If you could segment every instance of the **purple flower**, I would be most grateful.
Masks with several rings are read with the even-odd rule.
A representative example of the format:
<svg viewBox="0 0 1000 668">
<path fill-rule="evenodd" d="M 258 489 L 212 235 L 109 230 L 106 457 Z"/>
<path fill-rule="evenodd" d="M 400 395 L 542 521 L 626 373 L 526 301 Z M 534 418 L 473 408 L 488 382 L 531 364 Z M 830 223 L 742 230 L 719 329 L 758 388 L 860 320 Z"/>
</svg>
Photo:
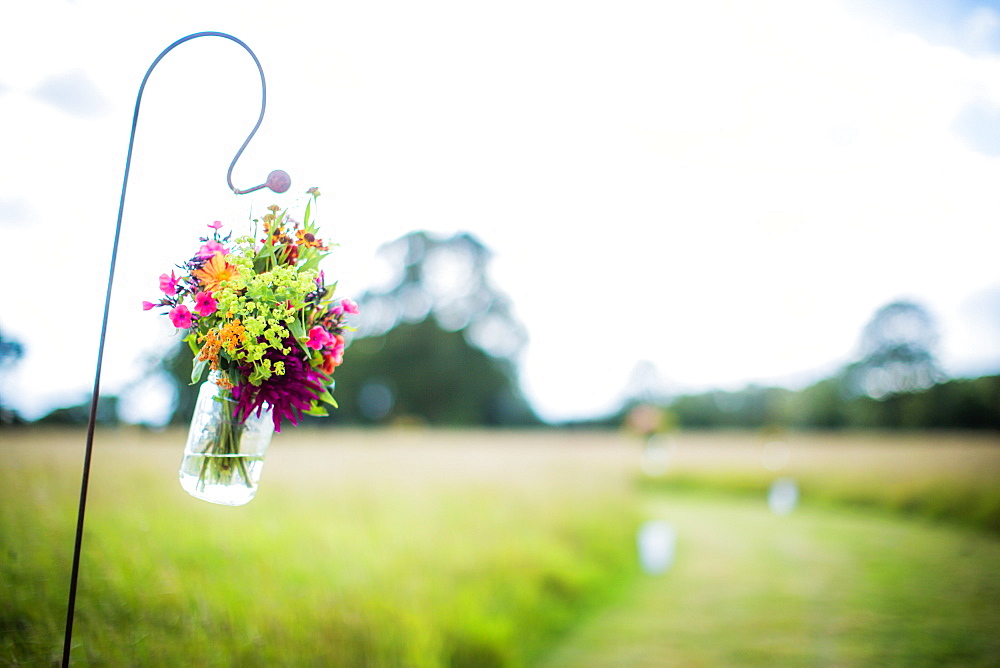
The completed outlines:
<svg viewBox="0 0 1000 668">
<path fill-rule="evenodd" d="M 237 404 L 234 414 L 239 420 L 246 420 L 254 411 L 259 417 L 265 404 L 271 407 L 275 431 L 279 433 L 282 420 L 287 418 L 293 425 L 297 425 L 303 411 L 309 410 L 317 396 L 323 392 L 327 379 L 297 354 L 300 350 L 293 338 L 284 343 L 291 352 L 287 355 L 282 354 L 280 350 L 270 349 L 263 356 L 273 362 L 282 361 L 286 372 L 282 375 L 273 375 L 258 386 L 254 386 L 245 380 L 249 375 L 250 367 L 241 367 L 241 380 L 232 391 Z"/>
</svg>

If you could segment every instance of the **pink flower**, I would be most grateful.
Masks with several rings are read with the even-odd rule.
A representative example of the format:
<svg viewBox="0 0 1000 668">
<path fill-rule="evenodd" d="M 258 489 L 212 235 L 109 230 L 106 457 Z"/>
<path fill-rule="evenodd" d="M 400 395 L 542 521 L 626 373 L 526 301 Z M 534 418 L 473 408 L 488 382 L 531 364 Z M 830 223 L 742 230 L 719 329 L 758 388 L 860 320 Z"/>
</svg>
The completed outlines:
<svg viewBox="0 0 1000 668">
<path fill-rule="evenodd" d="M 152 302 L 147 301 L 143 301 L 142 304 L 143 310 L 146 311 L 150 310 L 156 306 L 156 304 Z"/>
<path fill-rule="evenodd" d="M 169 311 L 168 315 L 172 323 L 176 328 L 183 329 L 189 328 L 192 324 L 193 318 L 188 308 L 183 304 L 177 306 Z"/>
<path fill-rule="evenodd" d="M 328 348 L 323 351 L 323 363 L 319 369 L 328 376 L 333 374 L 336 367 L 343 363 L 344 341 L 340 335 L 334 335 L 334 344 L 332 348 Z"/>
<path fill-rule="evenodd" d="M 200 292 L 195 295 L 195 312 L 202 316 L 207 316 L 217 312 L 217 302 L 212 296 L 212 292 Z"/>
<path fill-rule="evenodd" d="M 224 245 L 217 241 L 209 241 L 201 246 L 197 255 L 201 258 L 210 258 L 219 253 L 225 255 L 229 253 L 229 251 Z"/>
<path fill-rule="evenodd" d="M 176 295 L 176 287 L 178 280 L 173 271 L 171 271 L 170 275 L 162 274 L 159 278 L 159 286 L 162 292 L 169 296 Z"/>
<path fill-rule="evenodd" d="M 335 315 L 350 314 L 356 315 L 360 313 L 357 303 L 348 298 L 344 298 L 339 305 L 337 305 L 331 308 L 331 312 Z"/>
<path fill-rule="evenodd" d="M 342 364 L 345 345 L 343 337 L 337 334 L 332 348 L 332 356 L 337 365 Z"/>
<path fill-rule="evenodd" d="M 208 227 L 214 229 L 218 230 L 222 227 L 222 223 L 219 221 L 215 221 L 212 223 L 208 224 Z"/>
<path fill-rule="evenodd" d="M 307 346 L 316 350 L 320 350 L 334 341 L 334 340 L 330 333 L 320 326 L 314 326 L 309 332 L 309 337 L 306 344 Z"/>
</svg>

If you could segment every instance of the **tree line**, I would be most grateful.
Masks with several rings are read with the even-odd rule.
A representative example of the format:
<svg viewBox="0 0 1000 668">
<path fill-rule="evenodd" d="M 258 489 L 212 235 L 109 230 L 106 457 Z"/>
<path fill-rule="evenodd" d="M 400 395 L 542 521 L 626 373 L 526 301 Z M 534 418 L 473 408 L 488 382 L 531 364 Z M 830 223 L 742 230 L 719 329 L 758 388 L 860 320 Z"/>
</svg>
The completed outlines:
<svg viewBox="0 0 1000 668">
<path fill-rule="evenodd" d="M 738 391 L 711 391 L 678 396 L 659 405 L 671 415 L 672 423 L 681 428 L 709 429 L 716 428 L 761 428 L 774 427 L 804 429 L 941 429 L 1000 430 L 1000 375 L 947 380 L 917 391 L 895 393 L 878 398 L 863 394 L 852 394 L 843 375 L 822 380 L 798 391 L 777 387 L 750 386 Z M 606 426 L 618 425 L 638 402 L 631 401 L 619 412 L 596 423 Z"/>
<path fill-rule="evenodd" d="M 893 302 L 878 310 L 861 333 L 858 357 L 834 375 L 800 390 L 752 385 L 737 391 L 718 390 L 667 397 L 649 381 L 632 392 L 619 410 L 607 416 L 572 424 L 545 425 L 532 410 L 521 389 L 517 372 L 519 355 L 527 340 L 526 330 L 514 316 L 510 299 L 491 283 L 488 276 L 489 251 L 471 235 L 462 233 L 442 238 L 415 231 L 383 247 L 381 254 L 392 276 L 381 289 L 373 289 L 357 297 L 362 309 L 362 326 L 349 343 L 344 365 L 336 369 L 334 395 L 341 406 L 327 417 L 305 419 L 312 426 L 356 425 L 361 426 L 411 423 L 438 426 L 536 427 L 547 426 L 618 428 L 637 405 L 654 405 L 670 416 L 669 422 L 683 428 L 937 429 L 1000 429 L 1000 376 L 949 380 L 937 365 L 938 336 L 933 318 L 921 305 L 907 301 Z M 147 375 L 167 379 L 175 390 L 169 423 L 182 426 L 190 420 L 198 388 L 190 385 L 191 355 L 184 345 L 169 351 Z M 88 403 L 54 410 L 40 423 L 84 424 L 90 411 Z M 10 368 L 24 353 L 23 345 L 0 335 L 0 373 Z M 118 422 L 118 398 L 105 395 L 99 404 L 98 419 L 104 423 Z M 24 422 L 4 404 L 0 394 L 0 425 Z"/>
<path fill-rule="evenodd" d="M 977 378 L 948 379 L 939 367 L 936 352 L 938 336 L 934 320 L 924 307 L 912 301 L 894 301 L 879 309 L 861 332 L 858 358 L 833 375 L 800 390 L 752 385 L 738 391 L 715 391 L 687 394 L 665 399 L 648 385 L 636 391 L 620 412 L 604 422 L 611 423 L 621 422 L 637 404 L 654 404 L 667 411 L 672 422 L 683 428 L 753 428 L 772 427 L 819 429 L 951 429 L 1000 430 L 1000 375 L 990 375 Z"/>
</svg>

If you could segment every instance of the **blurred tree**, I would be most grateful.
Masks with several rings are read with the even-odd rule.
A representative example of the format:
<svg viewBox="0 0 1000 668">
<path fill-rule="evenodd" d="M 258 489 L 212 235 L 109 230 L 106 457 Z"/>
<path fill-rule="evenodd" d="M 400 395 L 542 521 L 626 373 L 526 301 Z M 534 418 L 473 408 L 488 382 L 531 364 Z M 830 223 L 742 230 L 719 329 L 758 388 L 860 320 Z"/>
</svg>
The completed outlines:
<svg viewBox="0 0 1000 668">
<path fill-rule="evenodd" d="M 8 365 L 12 364 L 23 357 L 24 349 L 22 343 L 5 336 L 0 330 L 0 369 L 6 368 Z"/>
<path fill-rule="evenodd" d="M 510 300 L 491 284 L 488 276 L 489 250 L 467 232 L 440 239 L 416 230 L 382 247 L 379 254 L 388 270 L 383 286 L 359 296 L 361 327 L 351 341 L 342 367 L 337 368 L 335 396 L 341 407 L 329 416 L 332 422 L 358 422 L 369 423 L 413 419 L 436 425 L 522 425 L 539 423 L 517 383 L 516 361 L 527 340 L 525 329 L 512 315 Z"/>
<path fill-rule="evenodd" d="M 191 350 L 187 344 L 181 341 L 174 345 L 162 359 L 154 373 L 164 374 L 171 382 L 176 390 L 175 400 L 169 421 L 170 425 L 179 425 L 188 423 L 192 416 L 201 384 L 191 385 L 191 378 L 193 360 Z"/>
<path fill-rule="evenodd" d="M 945 381 L 936 359 L 938 336 L 933 318 L 923 306 L 909 301 L 895 301 L 879 309 L 861 333 L 858 359 L 833 375 L 799 391 L 751 386 L 732 392 L 715 390 L 699 394 L 681 395 L 659 403 L 675 411 L 681 425 L 688 428 L 753 428 L 765 426 L 832 429 L 850 428 L 877 429 L 1000 429 L 1000 376 Z M 621 421 L 636 402 L 635 397 L 628 397 L 616 418 Z M 606 418 L 592 424 L 605 424 Z"/>
<path fill-rule="evenodd" d="M 847 426 L 848 418 L 846 412 L 846 398 L 843 391 L 843 379 L 839 375 L 820 381 L 792 395 L 787 412 L 790 426 L 801 427 L 813 427 L 827 429 L 838 429 Z"/>
<path fill-rule="evenodd" d="M 945 377 L 937 365 L 935 352 L 938 342 L 938 336 L 933 318 L 925 308 L 913 301 L 895 301 L 878 310 L 861 334 L 859 361 L 848 367 L 846 377 L 849 392 L 854 395 L 863 394 L 878 400 L 889 399 L 895 395 L 927 389 Z"/>
<path fill-rule="evenodd" d="M 1000 376 L 948 380 L 922 390 L 896 394 L 879 400 L 865 394 L 854 396 L 845 395 L 843 375 L 837 374 L 798 391 L 750 386 L 739 391 L 727 392 L 716 390 L 698 394 L 679 395 L 666 404 L 684 428 L 731 428 L 792 427 L 806 429 L 986 429 L 1000 431 Z M 609 426 L 626 418 L 628 405 L 612 420 L 603 419 L 592 421 L 589 426 Z"/>
<path fill-rule="evenodd" d="M 491 252 L 471 234 L 459 233 L 447 238 L 437 238 L 423 231 L 414 231 L 381 247 L 379 254 L 388 275 L 380 289 L 370 290 L 357 298 L 363 309 L 358 337 L 370 336 L 385 333 L 400 323 L 418 323 L 432 316 L 445 331 L 460 331 L 470 343 L 495 357 L 515 360 L 527 341 L 526 330 L 513 316 L 509 298 L 492 285 L 487 274 Z"/>
<path fill-rule="evenodd" d="M 345 358 L 345 363 L 334 372 L 337 384 L 334 394 L 340 406 L 323 421 L 374 424 L 395 421 L 413 421 L 438 426 L 508 426 L 538 424 L 537 419 L 516 387 L 512 363 L 489 355 L 468 343 L 461 333 L 445 331 L 430 317 L 416 323 L 403 323 L 384 334 L 354 340 Z"/>
<path fill-rule="evenodd" d="M 79 425 L 88 423 L 90 415 L 91 401 L 89 400 L 73 406 L 58 408 L 53 410 L 36 421 L 39 425 Z M 96 419 L 97 423 L 105 425 L 115 425 L 119 424 L 118 411 L 118 396 L 101 396 L 98 400 Z"/>
<path fill-rule="evenodd" d="M 0 330 L 0 381 L 2 381 L 8 369 L 24 356 L 24 347 L 21 343 L 5 335 Z M 15 411 L 6 405 L 5 395 L 2 384 L 0 384 L 0 425 L 7 424 L 12 424 L 21 420 Z"/>
<path fill-rule="evenodd" d="M 771 388 L 751 385 L 739 391 L 727 391 L 715 390 L 702 394 L 678 396 L 670 403 L 670 407 L 676 414 L 681 426 L 689 428 L 750 428 L 771 427 L 787 425 L 790 420 L 788 407 L 792 404 L 794 393 L 783 388 Z"/>
</svg>

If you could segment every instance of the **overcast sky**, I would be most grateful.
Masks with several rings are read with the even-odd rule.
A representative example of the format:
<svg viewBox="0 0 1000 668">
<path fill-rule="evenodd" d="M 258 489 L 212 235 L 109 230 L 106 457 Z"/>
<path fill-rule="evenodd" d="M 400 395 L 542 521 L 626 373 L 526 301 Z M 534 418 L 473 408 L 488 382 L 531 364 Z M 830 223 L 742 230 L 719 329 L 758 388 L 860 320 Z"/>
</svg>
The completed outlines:
<svg viewBox="0 0 1000 668">
<path fill-rule="evenodd" d="M 162 9 L 123 0 L 34 0 L 4 5 L 5 37 L 0 43 L 0 232 L 4 237 L 0 329 L 26 345 L 26 355 L 0 389 L 28 418 L 87 397 L 92 382 L 107 271 L 136 91 L 150 63 L 173 40 L 204 29 L 230 32 L 254 49 L 267 75 L 268 105 L 263 125 L 233 173 L 237 187 L 257 185 L 274 168 L 286 169 L 294 181 L 288 195 L 232 196 L 224 172 L 260 112 L 260 78 L 247 52 L 228 40 L 204 37 L 179 46 L 155 68 L 143 98 L 124 222 L 102 387 L 111 394 L 146 371 L 149 357 L 173 343 L 170 324 L 139 306 L 157 294 L 157 276 L 192 253 L 205 224 L 217 219 L 239 224 L 271 203 L 293 206 L 307 187 L 321 187 L 320 220 L 326 236 L 341 243 L 327 268 L 343 296 L 355 296 L 378 279 L 375 249 L 411 230 L 470 231 L 494 251 L 493 282 L 509 295 L 531 338 L 520 364 L 524 389 L 543 418 L 589 417 L 615 408 L 637 363 L 648 359 L 671 391 L 763 381 L 802 384 L 851 361 L 862 327 L 879 307 L 896 298 L 917 299 L 938 319 L 945 370 L 962 376 L 1000 371 L 1000 14 L 992 3 L 941 3 L 833 1 L 633 2 L 232 2 L 179 0 Z"/>
</svg>

